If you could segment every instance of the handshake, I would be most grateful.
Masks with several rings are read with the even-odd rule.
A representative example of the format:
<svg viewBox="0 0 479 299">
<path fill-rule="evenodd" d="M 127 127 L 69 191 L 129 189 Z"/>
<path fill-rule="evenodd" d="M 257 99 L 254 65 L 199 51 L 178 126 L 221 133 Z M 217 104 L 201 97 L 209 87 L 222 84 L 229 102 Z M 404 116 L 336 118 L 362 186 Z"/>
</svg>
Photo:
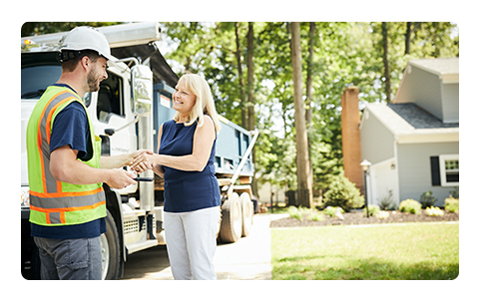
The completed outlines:
<svg viewBox="0 0 479 299">
<path fill-rule="evenodd" d="M 137 174 L 142 173 L 148 170 L 154 170 L 155 164 L 152 160 L 154 154 L 152 151 L 148 150 L 140 150 L 130 155 L 130 160 L 129 164 L 128 164 L 133 171 L 137 173 Z"/>
<path fill-rule="evenodd" d="M 104 176 L 101 181 L 111 187 L 117 189 L 121 189 L 136 183 L 135 180 L 139 180 L 136 175 L 121 168 L 127 166 L 137 174 L 142 173 L 148 170 L 152 170 L 160 176 L 163 177 L 164 172 L 163 167 L 153 162 L 153 158 L 156 156 L 151 150 L 139 150 L 132 153 L 106 157 L 100 157 L 100 164 L 103 169 Z"/>
</svg>

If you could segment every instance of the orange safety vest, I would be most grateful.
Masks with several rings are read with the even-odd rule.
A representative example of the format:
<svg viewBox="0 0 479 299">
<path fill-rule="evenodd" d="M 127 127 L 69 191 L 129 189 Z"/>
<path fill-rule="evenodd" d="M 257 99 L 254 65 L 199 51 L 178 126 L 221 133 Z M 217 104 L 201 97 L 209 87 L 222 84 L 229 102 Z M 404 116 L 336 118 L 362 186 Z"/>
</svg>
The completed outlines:
<svg viewBox="0 0 479 299">
<path fill-rule="evenodd" d="M 91 140 L 93 147 L 93 157 L 87 161 L 80 161 L 94 168 L 100 168 L 101 139 L 94 134 L 92 123 L 84 105 L 79 96 L 67 87 L 49 86 L 34 108 L 27 127 L 27 143 L 28 171 L 30 194 L 30 222 L 45 226 L 56 226 L 80 224 L 89 222 L 106 216 L 106 205 L 105 196 L 101 183 L 82 185 L 71 184 L 64 182 L 57 181 L 50 172 L 50 138 L 55 118 L 61 110 L 74 101 L 80 102 L 85 109 L 89 124 Z"/>
</svg>

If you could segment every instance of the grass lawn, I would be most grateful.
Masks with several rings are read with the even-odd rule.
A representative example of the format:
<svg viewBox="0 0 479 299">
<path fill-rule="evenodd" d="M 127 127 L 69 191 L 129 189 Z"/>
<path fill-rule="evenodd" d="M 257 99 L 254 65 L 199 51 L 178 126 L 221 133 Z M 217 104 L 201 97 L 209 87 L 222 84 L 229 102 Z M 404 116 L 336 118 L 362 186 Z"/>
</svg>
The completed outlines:
<svg viewBox="0 0 479 299">
<path fill-rule="evenodd" d="M 397 225 L 345 226 L 309 227 L 302 228 L 272 229 L 271 236 L 273 279 L 278 280 L 378 280 L 440 280 L 455 279 L 459 274 L 459 223 L 435 222 L 437 223 L 416 223 Z"/>
</svg>

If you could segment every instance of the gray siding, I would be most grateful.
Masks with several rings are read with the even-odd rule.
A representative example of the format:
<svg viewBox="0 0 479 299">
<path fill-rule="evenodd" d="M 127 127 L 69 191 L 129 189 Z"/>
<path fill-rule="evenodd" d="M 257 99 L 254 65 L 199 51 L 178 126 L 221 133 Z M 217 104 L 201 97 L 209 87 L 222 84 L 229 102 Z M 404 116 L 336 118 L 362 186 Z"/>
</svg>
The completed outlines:
<svg viewBox="0 0 479 299">
<path fill-rule="evenodd" d="M 394 157 L 394 150 L 393 146 L 395 140 L 393 135 L 372 113 L 366 112 L 364 113 L 369 113 L 369 117 L 366 119 L 363 118 L 363 122 L 361 130 L 361 150 L 363 159 L 366 159 L 374 164 Z"/>
<path fill-rule="evenodd" d="M 433 196 L 437 199 L 436 206 L 443 206 L 446 199 L 454 189 L 454 187 L 450 187 L 432 186 L 430 159 L 431 156 L 437 156 L 445 154 L 459 154 L 459 142 L 451 143 L 435 143 L 413 144 L 398 144 L 398 167 L 400 202 L 410 198 L 419 201 L 421 194 L 430 190 L 433 192 Z"/>
<path fill-rule="evenodd" d="M 443 118 L 443 112 L 441 102 L 441 82 L 439 79 L 438 75 L 436 75 L 418 68 L 414 67 L 410 77 L 409 78 L 411 81 L 410 102 L 414 102 L 419 106 L 426 110 L 438 118 L 442 120 Z"/>
<path fill-rule="evenodd" d="M 444 116 L 443 121 L 446 122 L 459 123 L 459 84 L 458 83 L 454 84 L 443 84 L 443 114 Z"/>
</svg>

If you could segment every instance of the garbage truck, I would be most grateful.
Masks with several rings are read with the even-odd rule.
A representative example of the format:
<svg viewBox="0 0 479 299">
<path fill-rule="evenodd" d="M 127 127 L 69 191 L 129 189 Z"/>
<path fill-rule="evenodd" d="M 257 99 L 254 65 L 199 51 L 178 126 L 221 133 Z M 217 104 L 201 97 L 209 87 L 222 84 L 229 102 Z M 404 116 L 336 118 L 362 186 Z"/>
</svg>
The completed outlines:
<svg viewBox="0 0 479 299">
<path fill-rule="evenodd" d="M 157 132 L 162 123 L 173 118 L 175 112 L 172 108 L 172 94 L 179 78 L 173 71 L 159 50 L 158 42 L 161 38 L 160 24 L 156 22 L 124 24 L 97 28 L 107 36 L 115 60 L 108 61 L 108 79 L 102 81 L 98 92 L 87 93 L 83 99 L 92 120 L 95 133 L 102 139 L 102 154 L 107 156 L 134 152 L 139 149 L 157 150 Z M 139 175 L 142 181 L 120 190 L 104 185 L 107 204 L 107 232 L 101 235 L 102 257 L 102 279 L 117 279 L 122 277 L 124 266 L 130 254 L 156 246 L 165 244 L 163 218 L 163 200 L 164 182 L 160 177 L 149 170 Z M 28 173 L 26 147 L 26 128 L 31 112 L 47 87 L 60 79 L 61 67 L 56 55 L 67 32 L 21 37 L 21 228 L 21 271 L 24 279 L 39 279 L 40 262 L 37 249 L 30 234 Z M 251 152 L 259 132 L 250 132 L 220 116 L 223 126 L 217 137 L 217 146 L 215 158 L 216 175 L 221 191 L 221 219 L 218 225 L 218 241 L 226 243 L 236 242 L 239 238 L 247 236 L 251 232 L 254 210 L 254 202 L 251 185 L 254 168 Z"/>
</svg>

